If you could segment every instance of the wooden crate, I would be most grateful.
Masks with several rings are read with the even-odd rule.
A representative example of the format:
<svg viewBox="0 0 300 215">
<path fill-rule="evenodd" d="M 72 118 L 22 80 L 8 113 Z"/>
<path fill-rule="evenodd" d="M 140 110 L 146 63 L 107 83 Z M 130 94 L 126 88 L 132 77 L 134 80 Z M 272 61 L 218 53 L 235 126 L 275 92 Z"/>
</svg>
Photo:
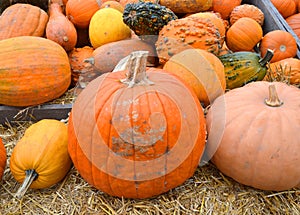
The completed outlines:
<svg viewBox="0 0 300 215">
<path fill-rule="evenodd" d="M 263 26 L 262 25 L 264 33 L 264 34 L 269 32 L 273 30 L 283 30 L 288 32 L 291 33 L 296 40 L 298 48 L 297 54 L 297 58 L 300 58 L 300 41 L 298 37 L 295 33 L 290 27 L 285 20 L 271 2 L 270 0 L 243 0 L 241 4 L 251 4 L 256 6 L 261 9 L 265 16 L 265 20 Z"/>
</svg>

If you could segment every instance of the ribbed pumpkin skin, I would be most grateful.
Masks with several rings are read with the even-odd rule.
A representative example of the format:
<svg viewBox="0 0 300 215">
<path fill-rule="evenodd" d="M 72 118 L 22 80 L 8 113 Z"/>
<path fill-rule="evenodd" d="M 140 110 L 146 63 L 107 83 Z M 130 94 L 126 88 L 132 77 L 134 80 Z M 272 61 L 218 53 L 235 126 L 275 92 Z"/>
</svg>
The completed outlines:
<svg viewBox="0 0 300 215">
<path fill-rule="evenodd" d="M 209 110 L 206 119 L 207 123 L 208 137 L 207 147 L 208 151 L 214 152 L 214 144 L 219 144 L 217 150 L 213 155 L 212 162 L 226 175 L 231 177 L 241 183 L 246 185 L 265 190 L 279 191 L 289 189 L 300 186 L 300 137 L 299 133 L 300 127 L 300 114 L 299 110 L 300 102 L 300 89 L 278 82 L 274 82 L 279 99 L 284 102 L 280 107 L 271 107 L 264 103 L 269 94 L 268 88 L 269 82 L 260 81 L 251 83 L 243 87 L 232 90 L 217 98 Z M 220 131 L 220 122 L 224 122 L 224 128 Z M 219 134 L 223 134 L 220 139 L 214 137 Z"/>
<path fill-rule="evenodd" d="M 6 165 L 7 156 L 6 154 L 6 150 L 3 143 L 1 137 L 0 140 L 0 179 L 1 181 Z"/>
<path fill-rule="evenodd" d="M 57 98 L 63 94 L 69 87 L 71 80 L 71 71 L 68 56 L 64 49 L 61 46 L 54 42 L 45 38 L 29 36 L 21 36 L 0 41 L 0 104 L 15 106 L 24 106 L 37 105 Z"/>
<path fill-rule="evenodd" d="M 9 7 L 1 14 L 0 19 L 0 40 L 1 40 L 13 37 L 22 36 L 43 36 L 45 33 L 45 29 L 49 18 L 46 12 L 39 8 L 39 7 L 28 4 L 22 4 L 18 3 L 13 5 Z"/>
<path fill-rule="evenodd" d="M 74 104 L 69 121 L 69 153 L 76 168 L 86 181 L 97 188 L 111 195 L 128 198 L 147 198 L 163 193 L 181 184 L 188 178 L 192 176 L 199 162 L 205 142 L 204 117 L 200 103 L 190 89 L 176 77 L 162 70 L 151 68 L 146 72 L 149 80 L 155 83 L 149 86 L 137 86 L 129 87 L 118 80 L 126 78 L 124 72 L 107 73 L 92 81 L 81 93 Z"/>
</svg>

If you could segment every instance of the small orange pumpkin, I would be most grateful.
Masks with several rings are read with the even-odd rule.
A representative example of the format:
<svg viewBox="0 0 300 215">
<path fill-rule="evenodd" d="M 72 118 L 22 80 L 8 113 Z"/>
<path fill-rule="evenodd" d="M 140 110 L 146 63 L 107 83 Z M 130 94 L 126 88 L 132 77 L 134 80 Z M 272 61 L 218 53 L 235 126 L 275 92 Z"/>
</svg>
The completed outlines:
<svg viewBox="0 0 300 215">
<path fill-rule="evenodd" d="M 296 13 L 297 8 L 294 0 L 271 0 L 271 1 L 274 6 L 282 16 L 284 18 L 286 18 Z"/>
<path fill-rule="evenodd" d="M 212 7 L 213 1 L 214 0 L 195 0 L 191 1 L 173 0 L 160 0 L 159 3 L 159 4 L 168 8 L 177 14 L 194 13 L 205 11 Z"/>
<path fill-rule="evenodd" d="M 233 51 L 251 51 L 258 43 L 262 38 L 263 36 L 263 31 L 261 25 L 257 23 L 254 19 L 247 17 L 243 17 L 239 19 L 232 25 L 231 25 L 227 31 L 226 36 L 226 43 L 229 49 Z"/>
<path fill-rule="evenodd" d="M 124 10 L 124 6 L 119 2 L 114 0 L 110 0 L 110 1 L 103 2 L 100 7 L 100 9 L 108 7 L 113 8 L 121 12 L 122 14 Z"/>
<path fill-rule="evenodd" d="M 229 20 L 231 25 L 235 23 L 239 18 L 244 17 L 248 17 L 253 19 L 259 23 L 262 26 L 264 22 L 264 14 L 259 7 L 249 4 L 243 4 L 235 7 L 230 14 Z"/>
<path fill-rule="evenodd" d="M 287 23 L 298 37 L 299 39 L 300 37 L 300 13 L 298 13 L 293 15 L 292 15 L 288 17 L 285 19 Z"/>
<path fill-rule="evenodd" d="M 66 15 L 71 22 L 77 27 L 82 28 L 87 28 L 94 13 L 100 9 L 102 2 L 101 0 L 83 0 L 85 1 L 79 0 L 68 0 L 66 6 L 65 11 L 66 9 Z"/>
<path fill-rule="evenodd" d="M 46 27 L 46 38 L 51 40 L 57 43 L 63 47 L 66 51 L 71 51 L 75 46 L 77 42 L 77 32 L 75 27 L 71 21 L 67 19 L 65 15 L 63 13 L 62 7 L 57 3 L 51 3 L 49 7 L 49 20 Z"/>
<path fill-rule="evenodd" d="M 264 36 L 261 41 L 259 47 L 262 56 L 266 55 L 267 49 L 271 49 L 274 53 L 273 57 L 270 62 L 275 62 L 284 59 L 284 58 L 295 57 L 298 49 L 296 40 L 292 35 L 292 34 L 286 31 L 282 30 L 273 30 L 264 35 Z"/>
<path fill-rule="evenodd" d="M 220 13 L 222 18 L 224 19 L 228 19 L 232 11 L 236 6 L 241 5 L 242 1 L 243 0 L 213 0 L 211 9 L 212 11 Z"/>
<path fill-rule="evenodd" d="M 0 139 L 0 179 L 1 181 L 6 165 L 7 157 L 6 150 L 3 143 L 1 137 Z"/>
</svg>

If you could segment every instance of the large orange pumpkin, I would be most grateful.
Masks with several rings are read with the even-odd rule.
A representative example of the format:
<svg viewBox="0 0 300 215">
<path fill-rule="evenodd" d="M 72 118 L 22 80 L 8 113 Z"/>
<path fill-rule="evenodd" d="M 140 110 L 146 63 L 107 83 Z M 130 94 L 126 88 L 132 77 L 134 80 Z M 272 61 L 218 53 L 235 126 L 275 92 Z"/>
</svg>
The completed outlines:
<svg viewBox="0 0 300 215">
<path fill-rule="evenodd" d="M 1 14 L 0 19 L 0 40 L 1 40 L 13 37 L 22 36 L 43 36 L 45 33 L 45 28 L 49 18 L 46 12 L 38 7 L 28 4 L 23 4 L 19 3 L 10 6 Z"/>
<path fill-rule="evenodd" d="M 146 64 L 147 54 L 142 50 L 141 52 L 133 52 L 127 66 L 128 70 L 107 73 L 92 81 L 79 95 L 73 106 L 69 121 L 69 153 L 77 170 L 86 181 L 95 187 L 111 195 L 128 198 L 146 198 L 161 194 L 181 184 L 187 179 L 192 176 L 199 163 L 203 150 L 206 136 L 204 115 L 200 104 L 196 96 L 190 88 L 177 77 L 160 69 L 150 68 L 146 71 Z"/>
<path fill-rule="evenodd" d="M 2 40 L 0 42 L 0 104 L 15 106 L 27 106 L 36 105 L 53 100 L 65 93 L 69 86 L 71 81 L 71 71 L 68 56 L 65 50 L 57 43 L 45 38 L 30 36 L 21 36 Z"/>
<path fill-rule="evenodd" d="M 273 57 L 270 62 L 275 62 L 286 58 L 295 57 L 298 49 L 296 40 L 291 33 L 288 32 L 283 30 L 273 30 L 264 35 L 264 36 L 261 41 L 259 47 L 262 56 L 264 56 L 265 55 L 268 49 L 272 49 L 274 53 Z"/>
<path fill-rule="evenodd" d="M 212 161 L 221 172 L 241 183 L 247 185 L 260 189 L 278 191 L 290 189 L 294 187 L 300 186 L 300 113 L 299 109 L 300 105 L 300 90 L 294 86 L 290 86 L 284 83 L 276 82 L 271 83 L 263 81 L 253 82 L 240 88 L 229 91 L 222 96 L 216 99 L 209 110 L 207 116 L 208 141 L 207 146 L 209 155 L 213 155 Z"/>
<path fill-rule="evenodd" d="M 251 51 L 258 43 L 262 38 L 263 36 L 263 31 L 261 25 L 257 23 L 254 19 L 247 17 L 243 17 L 239 19 L 232 25 L 231 25 L 227 31 L 226 36 L 226 43 L 229 49 L 233 51 Z"/>
<path fill-rule="evenodd" d="M 1 181 L 6 165 L 7 158 L 6 151 L 6 150 L 3 143 L 1 137 L 0 140 L 0 179 Z"/>
</svg>

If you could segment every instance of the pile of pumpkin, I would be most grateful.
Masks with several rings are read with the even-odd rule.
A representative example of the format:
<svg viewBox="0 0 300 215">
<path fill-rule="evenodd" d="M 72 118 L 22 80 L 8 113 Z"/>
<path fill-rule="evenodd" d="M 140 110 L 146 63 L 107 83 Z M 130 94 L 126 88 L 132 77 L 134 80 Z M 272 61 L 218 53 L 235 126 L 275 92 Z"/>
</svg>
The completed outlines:
<svg viewBox="0 0 300 215">
<path fill-rule="evenodd" d="M 77 97 L 72 109 L 67 126 L 59 121 L 46 119 L 33 124 L 14 148 L 10 161 L 10 169 L 16 180 L 23 183 L 16 195 L 21 198 L 28 188 L 45 188 L 57 183 L 66 175 L 72 164 L 89 184 L 113 196 L 132 198 L 145 198 L 158 195 L 178 186 L 193 175 L 200 163 L 211 160 L 224 174 L 243 184 L 265 190 L 284 190 L 300 187 L 300 111 L 300 89 L 292 85 L 300 84 L 299 60 L 296 56 L 297 50 L 296 41 L 290 33 L 278 30 L 263 35 L 264 14 L 256 6 L 241 4 L 241 0 L 216 0 L 182 1 L 178 0 L 142 1 L 112 1 L 80 0 L 52 1 L 46 7 L 46 11 L 31 4 L 16 3 L 7 7 L 0 16 L 0 104 L 16 106 L 37 105 L 54 99 L 65 93 L 67 89 L 76 85 L 82 76 L 93 78 Z M 7 160 L 4 146 L 0 150 L 0 173 L 1 177 Z M 288 83 L 267 81 L 277 80 L 283 76 Z"/>
</svg>

